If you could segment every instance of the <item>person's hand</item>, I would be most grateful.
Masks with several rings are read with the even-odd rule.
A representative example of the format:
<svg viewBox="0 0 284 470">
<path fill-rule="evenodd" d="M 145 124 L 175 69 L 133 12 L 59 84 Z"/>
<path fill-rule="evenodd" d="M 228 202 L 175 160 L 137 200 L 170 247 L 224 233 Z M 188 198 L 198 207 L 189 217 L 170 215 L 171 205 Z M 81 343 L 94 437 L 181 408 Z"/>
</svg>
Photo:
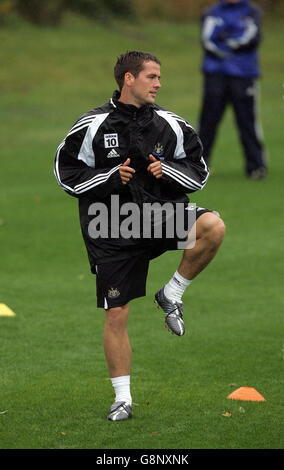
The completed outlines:
<svg viewBox="0 0 284 470">
<path fill-rule="evenodd" d="M 239 40 L 238 39 L 230 38 L 232 39 L 228 39 L 227 38 L 226 43 L 230 48 L 234 50 L 235 49 L 239 48 L 240 46 L 241 45 Z"/>
<path fill-rule="evenodd" d="M 122 184 L 127 184 L 130 180 L 135 172 L 134 168 L 128 166 L 130 163 L 130 158 L 127 158 L 125 162 L 120 166 L 119 171 L 122 182 Z"/>
<path fill-rule="evenodd" d="M 152 174 L 156 179 L 160 179 L 162 176 L 162 166 L 160 161 L 155 158 L 151 153 L 149 156 L 149 158 L 152 163 L 151 162 L 147 168 L 148 172 Z"/>
</svg>

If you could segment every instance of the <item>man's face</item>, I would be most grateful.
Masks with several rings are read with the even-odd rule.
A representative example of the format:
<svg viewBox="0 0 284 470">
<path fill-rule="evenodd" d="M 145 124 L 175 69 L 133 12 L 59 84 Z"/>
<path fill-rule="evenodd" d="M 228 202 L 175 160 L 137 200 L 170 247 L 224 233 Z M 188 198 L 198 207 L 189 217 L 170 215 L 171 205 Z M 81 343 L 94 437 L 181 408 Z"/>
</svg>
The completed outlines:
<svg viewBox="0 0 284 470">
<path fill-rule="evenodd" d="M 130 90 L 133 99 L 133 103 L 138 107 L 148 104 L 151 104 L 155 102 L 156 94 L 161 86 L 160 81 L 160 65 L 152 61 L 144 62 L 144 66 L 136 78 L 131 74 L 132 80 Z"/>
</svg>

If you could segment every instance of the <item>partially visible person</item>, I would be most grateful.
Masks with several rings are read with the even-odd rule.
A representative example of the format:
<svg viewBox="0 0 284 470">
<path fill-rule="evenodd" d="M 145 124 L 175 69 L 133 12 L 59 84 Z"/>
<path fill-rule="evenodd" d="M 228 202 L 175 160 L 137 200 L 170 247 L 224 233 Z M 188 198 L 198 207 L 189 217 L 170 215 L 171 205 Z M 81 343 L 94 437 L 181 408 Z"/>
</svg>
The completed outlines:
<svg viewBox="0 0 284 470">
<path fill-rule="evenodd" d="M 208 9 L 202 16 L 202 42 L 204 49 L 204 57 L 202 67 L 204 78 L 203 97 L 199 121 L 199 135 L 204 147 L 204 159 L 209 164 L 218 126 L 225 110 L 229 102 L 233 108 L 245 157 L 245 174 L 252 179 L 264 179 L 267 174 L 267 164 L 263 142 L 262 131 L 257 109 L 258 89 L 257 79 L 260 75 L 260 70 L 258 56 L 258 49 L 261 39 L 261 12 L 259 8 L 251 4 L 250 0 L 219 0 L 218 4 Z M 229 158 L 230 148 L 223 159 Z"/>
</svg>

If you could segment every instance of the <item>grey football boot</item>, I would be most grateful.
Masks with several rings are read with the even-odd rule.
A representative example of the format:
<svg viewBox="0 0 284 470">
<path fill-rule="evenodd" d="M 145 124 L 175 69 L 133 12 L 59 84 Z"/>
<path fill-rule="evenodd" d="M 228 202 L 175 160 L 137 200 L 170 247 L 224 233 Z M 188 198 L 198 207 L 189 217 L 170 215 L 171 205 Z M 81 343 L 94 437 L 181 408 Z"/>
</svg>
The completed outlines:
<svg viewBox="0 0 284 470">
<path fill-rule="evenodd" d="M 165 323 L 169 330 L 174 334 L 181 336 L 185 334 L 185 328 L 183 320 L 183 302 L 173 301 L 167 298 L 164 293 L 164 286 L 155 294 L 155 303 L 163 309 L 166 315 L 165 318 Z"/>
<path fill-rule="evenodd" d="M 119 402 L 114 402 L 110 409 L 110 412 L 108 416 L 108 420 L 115 421 L 119 421 L 126 420 L 132 417 L 132 408 L 130 405 L 123 401 L 117 401 Z"/>
</svg>

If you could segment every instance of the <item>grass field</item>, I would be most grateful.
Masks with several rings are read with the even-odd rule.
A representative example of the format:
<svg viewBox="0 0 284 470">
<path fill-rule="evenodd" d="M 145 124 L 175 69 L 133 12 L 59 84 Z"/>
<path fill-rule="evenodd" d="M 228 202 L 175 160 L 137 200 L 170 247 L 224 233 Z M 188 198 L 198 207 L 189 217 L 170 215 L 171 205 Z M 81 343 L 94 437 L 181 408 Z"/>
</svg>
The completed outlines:
<svg viewBox="0 0 284 470">
<path fill-rule="evenodd" d="M 198 25 L 170 25 L 165 23 L 129 24 L 114 23 L 107 28 L 70 16 L 60 29 L 38 28 L 14 20 L 0 30 L 2 65 L 0 75 L 1 104 L 0 269 L 0 303 L 6 304 L 16 313 L 16 317 L 0 317 L 1 404 L 0 409 L 0 449 L 283 449 L 284 439 L 283 420 L 284 416 L 283 243 L 283 66 L 280 62 L 280 51 L 284 44 L 281 24 L 265 21 L 261 58 L 263 76 L 261 82 L 261 115 L 269 158 L 270 175 L 266 181 L 247 181 L 243 172 L 243 158 L 231 111 L 227 112 L 220 130 L 214 153 L 212 175 L 205 189 L 192 197 L 192 202 L 219 210 L 227 226 L 226 238 L 218 255 L 209 267 L 192 283 L 185 296 L 185 321 L 188 332 L 183 338 L 171 336 L 164 327 L 162 315 L 153 306 L 153 294 L 175 271 L 181 253 L 169 253 L 152 262 L 147 285 L 147 297 L 134 300 L 128 327 L 133 349 L 132 386 L 135 418 L 125 423 L 111 423 L 105 418 L 113 397 L 102 347 L 104 311 L 96 309 L 95 278 L 91 275 L 79 227 L 76 200 L 67 196 L 58 186 L 53 175 L 53 159 L 57 147 L 79 115 L 109 99 L 115 86 L 112 74 L 114 61 L 118 55 L 128 49 L 148 50 L 159 56 L 162 62 L 162 86 L 158 103 L 183 116 L 196 127 L 201 94 L 200 51 Z M 264 403 L 227 400 L 227 395 L 240 386 L 253 386 L 266 398 Z"/>
</svg>

